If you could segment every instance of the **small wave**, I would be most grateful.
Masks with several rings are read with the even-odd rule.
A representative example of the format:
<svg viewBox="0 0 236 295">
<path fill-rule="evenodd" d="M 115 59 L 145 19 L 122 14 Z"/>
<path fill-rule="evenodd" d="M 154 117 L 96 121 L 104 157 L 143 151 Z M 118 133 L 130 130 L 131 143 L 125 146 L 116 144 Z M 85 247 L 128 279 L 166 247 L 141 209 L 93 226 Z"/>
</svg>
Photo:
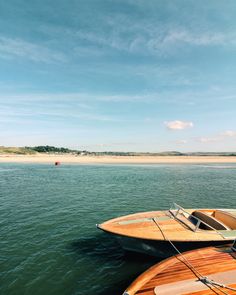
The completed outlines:
<svg viewBox="0 0 236 295">
<path fill-rule="evenodd" d="M 218 169 L 236 169 L 236 165 L 232 166 L 233 165 L 216 165 L 218 166 L 213 165 L 211 166 L 201 166 L 205 168 Z"/>
<path fill-rule="evenodd" d="M 21 169 L 16 168 L 0 168 L 0 172 L 13 171 L 17 171 Z"/>
</svg>

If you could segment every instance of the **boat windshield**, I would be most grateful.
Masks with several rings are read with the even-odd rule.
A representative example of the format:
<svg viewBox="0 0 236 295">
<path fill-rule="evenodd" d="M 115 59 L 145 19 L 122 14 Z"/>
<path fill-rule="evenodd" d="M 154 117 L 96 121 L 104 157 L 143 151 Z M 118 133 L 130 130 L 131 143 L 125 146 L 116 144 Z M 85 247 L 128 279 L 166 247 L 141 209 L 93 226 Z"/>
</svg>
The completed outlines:
<svg viewBox="0 0 236 295">
<path fill-rule="evenodd" d="M 189 227 L 191 230 L 196 231 L 199 229 L 202 230 L 211 230 L 215 231 L 220 230 L 227 230 L 232 229 L 229 227 L 224 223 L 223 222 L 212 215 L 208 214 L 205 212 L 201 210 L 196 210 L 190 213 L 180 206 L 175 203 L 169 211 L 173 216 L 175 218 L 179 220 Z"/>
</svg>

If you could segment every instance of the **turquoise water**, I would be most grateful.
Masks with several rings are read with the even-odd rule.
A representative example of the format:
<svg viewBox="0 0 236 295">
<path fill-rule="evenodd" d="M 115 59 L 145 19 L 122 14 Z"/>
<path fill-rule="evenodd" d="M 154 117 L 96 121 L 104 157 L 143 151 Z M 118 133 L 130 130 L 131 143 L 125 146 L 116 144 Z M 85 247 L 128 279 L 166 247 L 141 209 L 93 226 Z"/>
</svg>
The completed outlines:
<svg viewBox="0 0 236 295">
<path fill-rule="evenodd" d="M 11 164 L 0 164 L 0 294 L 7 295 L 29 295 L 33 294 L 70 295 L 115 295 L 121 294 L 130 282 L 139 274 L 153 264 L 155 260 L 148 257 L 124 254 L 112 237 L 96 229 L 95 224 L 111 218 L 139 211 L 155 210 L 168 208 L 173 200 L 185 207 L 214 207 L 235 208 L 236 165 L 138 165 L 134 166 L 90 165 L 63 165 L 56 167 L 51 165 Z"/>
</svg>

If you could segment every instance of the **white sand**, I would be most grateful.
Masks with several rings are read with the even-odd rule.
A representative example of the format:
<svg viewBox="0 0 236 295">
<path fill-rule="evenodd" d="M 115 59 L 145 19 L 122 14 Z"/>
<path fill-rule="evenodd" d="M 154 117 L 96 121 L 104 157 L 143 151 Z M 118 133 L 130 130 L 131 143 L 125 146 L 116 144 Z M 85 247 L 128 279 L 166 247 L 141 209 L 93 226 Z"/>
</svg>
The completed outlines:
<svg viewBox="0 0 236 295">
<path fill-rule="evenodd" d="M 65 163 L 78 164 L 94 164 L 98 163 L 103 164 L 154 164 L 171 163 L 175 164 L 212 163 L 236 163 L 236 157 L 232 156 L 226 157 L 228 156 L 86 156 L 64 155 L 56 155 L 54 154 L 50 155 L 39 154 L 35 155 L 0 155 L 0 162 L 19 163 L 53 163 L 53 164 L 57 161 L 61 162 L 61 164 Z"/>
</svg>

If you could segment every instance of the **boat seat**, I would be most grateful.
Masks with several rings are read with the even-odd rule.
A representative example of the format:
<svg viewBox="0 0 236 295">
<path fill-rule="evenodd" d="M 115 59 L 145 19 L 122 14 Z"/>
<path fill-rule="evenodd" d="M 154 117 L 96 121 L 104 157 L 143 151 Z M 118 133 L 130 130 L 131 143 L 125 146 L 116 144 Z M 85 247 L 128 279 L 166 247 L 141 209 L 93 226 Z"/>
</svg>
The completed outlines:
<svg viewBox="0 0 236 295">
<path fill-rule="evenodd" d="M 236 217 L 231 214 L 228 212 L 221 210 L 216 210 L 214 213 L 214 218 L 215 218 L 219 221 L 226 225 L 229 228 L 233 230 L 235 230 L 236 228 Z"/>
<path fill-rule="evenodd" d="M 191 214 L 196 217 L 202 221 L 206 223 L 207 224 L 200 224 L 199 229 L 211 230 L 211 226 L 213 228 L 216 230 L 227 230 L 231 229 L 220 220 L 219 221 L 217 217 L 214 217 L 202 211 L 198 210 L 195 211 Z M 209 227 L 206 226 L 209 225 L 210 227 Z"/>
</svg>

